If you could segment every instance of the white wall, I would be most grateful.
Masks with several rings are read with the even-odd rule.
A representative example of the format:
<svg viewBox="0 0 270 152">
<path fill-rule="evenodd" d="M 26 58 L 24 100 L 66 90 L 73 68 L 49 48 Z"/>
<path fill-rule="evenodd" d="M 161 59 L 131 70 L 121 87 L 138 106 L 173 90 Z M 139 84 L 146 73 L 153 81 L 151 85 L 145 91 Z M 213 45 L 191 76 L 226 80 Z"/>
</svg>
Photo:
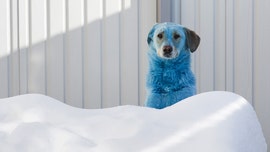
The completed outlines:
<svg viewBox="0 0 270 152">
<path fill-rule="evenodd" d="M 270 85 L 270 69 L 268 65 L 270 64 L 270 53 L 269 49 L 270 37 L 270 0 L 264 0 L 257 1 L 253 0 L 217 0 L 206 0 L 202 1 L 198 0 L 182 0 L 180 4 L 175 5 L 175 0 L 170 0 L 166 4 L 159 7 L 161 14 L 158 20 L 165 21 L 173 21 L 178 22 L 196 31 L 201 36 L 201 43 L 198 51 L 193 54 L 193 69 L 196 75 L 198 92 L 203 92 L 215 90 L 225 90 L 237 93 L 245 97 L 253 106 L 256 111 L 262 126 L 268 145 L 270 145 Z M 159 3 L 164 3 L 164 1 L 159 0 Z M 179 10 L 178 16 L 174 16 Z M 270 152 L 270 148 L 267 149 Z"/>
<path fill-rule="evenodd" d="M 156 20 L 156 0 L 150 0 L 146 1 L 142 0 L 58 0 L 0 0 L 0 16 L 1 20 L 0 27 L 0 96 L 1 98 L 28 93 L 39 93 L 51 96 L 73 106 L 87 108 L 101 108 L 126 104 L 143 105 L 145 97 L 145 74 L 147 67 L 146 53 L 147 49 L 146 37 L 149 30 Z"/>
</svg>

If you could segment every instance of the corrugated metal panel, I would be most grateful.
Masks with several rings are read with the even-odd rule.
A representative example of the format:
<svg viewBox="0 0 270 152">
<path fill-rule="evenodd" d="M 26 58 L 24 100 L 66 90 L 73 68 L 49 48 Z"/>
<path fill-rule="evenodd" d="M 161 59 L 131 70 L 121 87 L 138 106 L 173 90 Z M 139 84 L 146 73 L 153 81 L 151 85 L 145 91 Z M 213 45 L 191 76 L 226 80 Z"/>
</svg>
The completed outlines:
<svg viewBox="0 0 270 152">
<path fill-rule="evenodd" d="M 70 105 L 78 107 L 82 107 L 83 105 L 83 50 L 84 52 L 83 43 L 83 36 L 84 14 L 84 1 L 82 0 L 67 0 L 66 3 L 66 32 L 64 46 L 65 44 L 64 55 L 64 74 L 65 80 L 64 78 L 65 88 L 65 102 Z"/>
<path fill-rule="evenodd" d="M 270 40 L 269 36 L 270 34 L 270 16 L 269 18 L 270 10 L 270 1 L 266 0 L 261 0 L 259 1 L 254 1 L 254 7 L 253 5 L 254 15 L 254 19 L 253 26 L 254 24 L 253 47 L 253 55 L 252 53 L 253 61 L 253 73 L 252 71 L 253 77 L 253 95 L 254 107 L 257 113 L 262 124 L 263 129 L 268 145 L 268 152 L 270 152 L 270 123 L 269 119 L 270 113 L 270 80 L 269 82 L 270 74 L 270 70 L 269 66 L 270 60 L 269 44 Z"/>
<path fill-rule="evenodd" d="M 84 101 L 85 99 L 84 106 L 86 108 L 101 108 L 102 106 L 102 52 L 103 44 L 102 37 L 103 39 L 102 33 L 104 32 L 102 27 L 103 21 L 103 2 L 99 0 L 96 0 L 92 1 L 86 1 L 85 7 L 86 5 L 87 7 L 86 11 L 85 30 L 85 39 L 84 43 L 85 47 L 84 56 L 84 76 L 83 74 L 84 80 Z"/>
<path fill-rule="evenodd" d="M 144 103 L 145 95 L 145 75 L 147 67 L 146 53 L 147 49 L 146 37 L 149 30 L 156 20 L 156 0 L 147 1 L 139 0 L 119 0 L 115 1 L 105 0 L 38 0 L 5 0 L 0 2 L 1 19 L 0 68 L 1 73 L 0 80 L 0 97 L 7 97 L 20 94 L 29 93 L 39 93 L 46 94 L 73 106 L 88 108 L 101 108 L 115 106 L 123 104 L 130 104 L 139 105 Z"/>
<path fill-rule="evenodd" d="M 18 24 L 18 39 L 19 43 L 18 41 L 19 48 L 18 46 L 19 62 L 19 82 L 20 94 L 24 94 L 28 92 L 28 62 L 29 42 L 29 13 L 30 15 L 29 6 L 29 1 L 27 0 L 20 0 L 18 9 L 19 7 L 18 13 L 19 11 L 18 19 L 19 17 Z"/>
<path fill-rule="evenodd" d="M 45 0 L 29 0 L 29 32 L 29 40 L 28 61 L 28 92 L 34 92 L 39 93 L 46 94 L 46 79 L 45 75 L 46 69 L 46 53 L 47 25 L 46 21 L 47 17 L 46 10 L 47 5 Z"/>
<path fill-rule="evenodd" d="M 205 1 L 191 0 L 181 1 L 181 24 L 191 28 L 198 32 L 202 40 L 198 51 L 193 57 L 193 68 L 197 78 L 198 91 L 201 92 L 216 90 L 225 90 L 234 92 L 243 96 L 253 105 L 257 113 L 263 128 L 268 144 L 270 144 L 270 121 L 267 119 L 270 114 L 270 104 L 269 100 L 270 96 L 270 84 L 267 80 L 270 76 L 270 70 L 267 66 L 270 62 L 270 54 L 268 50 L 269 46 L 270 23 L 269 16 L 270 5 L 269 1 L 265 0 L 260 1 L 246 0 L 235 1 L 231 0 L 223 0 L 219 1 L 209 0 Z"/>
<path fill-rule="evenodd" d="M 64 101 L 65 97 L 64 96 L 65 87 L 64 83 L 65 79 L 64 74 L 65 70 L 64 69 L 64 51 L 66 47 L 65 48 L 66 27 L 66 5 L 65 0 L 50 0 L 47 4 L 47 27 L 48 27 L 47 31 L 47 35 L 46 62 L 46 91 L 47 95 L 51 96 L 59 100 Z"/>
<path fill-rule="evenodd" d="M 11 34 L 10 23 L 11 13 L 10 8 L 11 6 L 9 0 L 3 0 L 5 1 L 1 1 L 0 10 L 0 16 L 1 20 L 0 29 L 0 71 L 1 74 L 0 77 L 0 96 L 1 98 L 6 97 L 9 95 L 9 64 L 10 46 L 11 46 L 10 42 L 11 38 L 10 39 Z"/>
<path fill-rule="evenodd" d="M 253 104 L 253 94 L 252 90 L 253 86 L 253 66 L 254 40 L 253 35 L 254 31 L 253 5 L 253 1 L 215 1 L 211 0 L 203 2 L 194 0 L 195 1 L 184 1 L 180 4 L 182 9 L 181 16 L 181 23 L 195 30 L 200 35 L 202 40 L 199 49 L 195 54 L 193 60 L 194 60 L 193 69 L 197 76 L 198 90 L 200 92 L 215 90 L 226 90 L 235 92 L 247 98 Z"/>
</svg>

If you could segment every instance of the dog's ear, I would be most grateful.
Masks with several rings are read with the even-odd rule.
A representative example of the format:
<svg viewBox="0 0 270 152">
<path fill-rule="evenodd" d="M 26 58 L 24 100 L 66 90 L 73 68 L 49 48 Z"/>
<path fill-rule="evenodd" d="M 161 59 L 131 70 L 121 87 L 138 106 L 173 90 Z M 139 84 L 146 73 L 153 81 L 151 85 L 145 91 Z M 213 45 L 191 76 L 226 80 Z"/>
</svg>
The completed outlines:
<svg viewBox="0 0 270 152">
<path fill-rule="evenodd" d="M 151 42 L 152 44 L 153 38 L 153 36 L 156 29 L 157 23 L 152 27 L 152 28 L 148 34 L 147 41 L 147 42 L 149 46 Z"/>
<path fill-rule="evenodd" d="M 194 31 L 187 29 L 189 28 L 183 28 L 185 29 L 186 37 L 186 44 L 188 48 L 189 48 L 192 53 L 195 52 L 198 47 L 200 43 L 200 38 Z"/>
</svg>

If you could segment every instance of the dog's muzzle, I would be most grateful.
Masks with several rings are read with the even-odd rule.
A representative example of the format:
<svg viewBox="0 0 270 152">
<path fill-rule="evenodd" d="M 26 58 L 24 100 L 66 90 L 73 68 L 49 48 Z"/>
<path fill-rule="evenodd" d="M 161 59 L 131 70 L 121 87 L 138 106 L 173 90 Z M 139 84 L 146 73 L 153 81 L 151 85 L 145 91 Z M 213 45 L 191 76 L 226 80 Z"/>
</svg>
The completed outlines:
<svg viewBox="0 0 270 152">
<path fill-rule="evenodd" d="M 167 45 L 163 47 L 163 53 L 164 57 L 170 58 L 172 54 L 173 48 L 169 45 Z"/>
</svg>

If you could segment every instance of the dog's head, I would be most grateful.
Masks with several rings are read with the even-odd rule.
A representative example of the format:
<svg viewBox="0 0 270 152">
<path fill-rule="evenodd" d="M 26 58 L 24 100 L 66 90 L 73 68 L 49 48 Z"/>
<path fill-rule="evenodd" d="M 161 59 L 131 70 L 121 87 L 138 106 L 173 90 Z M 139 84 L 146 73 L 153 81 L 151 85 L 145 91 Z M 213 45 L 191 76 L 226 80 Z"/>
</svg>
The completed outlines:
<svg viewBox="0 0 270 152">
<path fill-rule="evenodd" d="M 164 23 L 155 24 L 150 31 L 148 35 L 147 41 L 149 46 L 150 47 L 154 49 L 159 57 L 167 59 L 172 59 L 178 57 L 182 50 L 183 51 L 189 51 L 193 53 L 198 48 L 200 41 L 200 37 L 193 31 L 181 26 L 181 25 L 174 23 L 166 23 L 168 22 Z"/>
</svg>

